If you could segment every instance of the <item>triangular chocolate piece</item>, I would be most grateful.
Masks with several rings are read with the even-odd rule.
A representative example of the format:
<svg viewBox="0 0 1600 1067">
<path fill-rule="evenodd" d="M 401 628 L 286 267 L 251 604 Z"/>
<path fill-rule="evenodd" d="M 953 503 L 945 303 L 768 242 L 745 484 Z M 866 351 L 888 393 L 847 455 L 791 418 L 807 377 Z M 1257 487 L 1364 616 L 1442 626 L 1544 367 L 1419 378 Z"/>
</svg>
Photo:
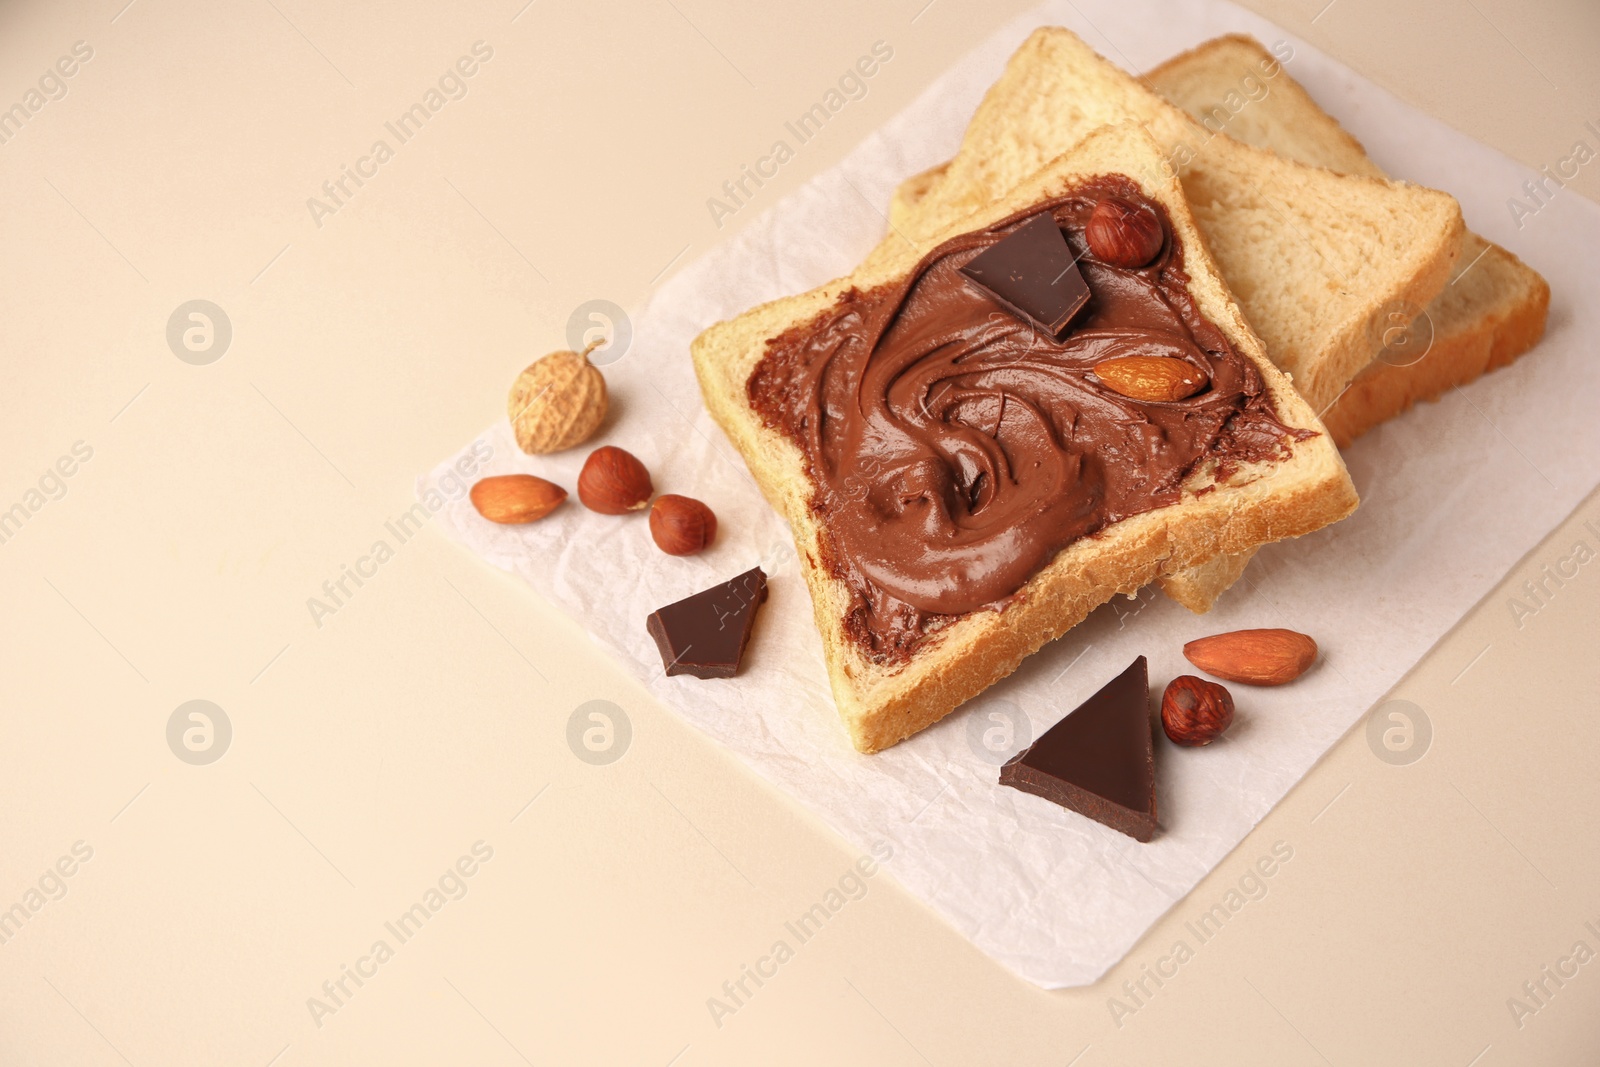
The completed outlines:
<svg viewBox="0 0 1600 1067">
<path fill-rule="evenodd" d="M 1151 841 L 1157 828 L 1152 731 L 1149 710 L 1149 690 L 1146 659 L 1141 655 L 1124 671 L 1001 768 L 999 783 L 1046 799 L 1087 816 L 1140 841 Z"/>
<path fill-rule="evenodd" d="M 659 648 L 667 676 L 688 674 L 702 678 L 732 677 L 738 672 L 759 606 L 767 597 L 766 575 L 756 567 L 728 581 L 660 609 L 649 616 L 646 627 Z"/>
<path fill-rule="evenodd" d="M 1052 213 L 1044 212 L 1033 217 L 960 268 L 961 272 L 1019 317 L 1032 322 L 1058 341 L 1072 320 L 1089 300 L 1090 290 Z"/>
</svg>

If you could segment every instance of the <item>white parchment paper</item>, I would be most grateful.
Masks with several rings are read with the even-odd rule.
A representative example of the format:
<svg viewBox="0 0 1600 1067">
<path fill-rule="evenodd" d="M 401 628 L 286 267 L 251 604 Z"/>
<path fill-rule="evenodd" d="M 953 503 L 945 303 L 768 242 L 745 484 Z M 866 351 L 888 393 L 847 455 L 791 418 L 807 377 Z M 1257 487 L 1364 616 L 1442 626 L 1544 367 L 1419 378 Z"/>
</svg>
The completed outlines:
<svg viewBox="0 0 1600 1067">
<path fill-rule="evenodd" d="M 893 875 L 993 958 L 1043 987 L 1092 983 L 1238 843 L 1320 756 L 1600 480 L 1600 208 L 1566 191 L 1517 226 L 1506 203 L 1534 172 L 1426 117 L 1258 17 L 1218 1 L 1078 0 L 1046 5 L 995 34 L 853 152 L 664 284 L 634 320 L 631 348 L 605 370 L 618 414 L 600 441 L 631 449 L 651 467 L 658 490 L 704 498 L 718 514 L 722 531 L 712 551 L 687 560 L 667 558 L 652 546 L 643 521 L 593 515 L 574 502 L 549 520 L 522 528 L 491 526 L 462 498 L 440 515 L 447 533 L 568 612 L 669 706 L 864 849 L 882 838 L 894 843 Z M 686 350 L 703 326 L 848 272 L 881 236 L 889 193 L 901 178 L 949 157 L 982 93 L 1032 27 L 1065 24 L 1114 61 L 1141 70 L 1220 32 L 1242 31 L 1295 48 L 1287 69 L 1395 175 L 1455 193 L 1471 226 L 1541 270 L 1554 290 L 1547 338 L 1528 358 L 1368 434 L 1345 455 L 1364 502 L 1354 517 L 1313 536 L 1264 549 L 1240 586 L 1203 620 L 1148 590 L 1136 601 L 1117 599 L 945 722 L 877 757 L 854 754 L 836 720 L 808 601 L 788 534 L 702 406 Z M 995 786 L 997 763 L 1058 720 L 1139 654 L 1149 655 L 1153 687 L 1186 670 L 1180 645 L 1203 634 L 1247 626 L 1288 626 L 1317 636 L 1326 661 L 1290 688 L 1238 691 L 1239 721 L 1222 744 L 1181 752 L 1158 738 L 1159 801 L 1164 832 L 1147 846 L 1039 799 Z M 728 682 L 666 677 L 643 622 L 649 612 L 759 563 L 772 588 L 741 676 Z M 523 456 L 503 419 L 479 436 L 494 447 L 486 473 L 535 472 L 573 488 L 586 447 L 558 457 Z M 454 456 L 418 483 L 435 484 Z"/>
</svg>

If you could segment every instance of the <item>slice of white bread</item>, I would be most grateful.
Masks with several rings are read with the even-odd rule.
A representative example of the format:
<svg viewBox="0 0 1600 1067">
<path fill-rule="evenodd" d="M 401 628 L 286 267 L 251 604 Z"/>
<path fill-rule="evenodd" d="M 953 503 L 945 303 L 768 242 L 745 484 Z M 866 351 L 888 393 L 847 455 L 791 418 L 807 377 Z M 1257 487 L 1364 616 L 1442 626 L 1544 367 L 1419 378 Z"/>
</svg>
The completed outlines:
<svg viewBox="0 0 1600 1067">
<path fill-rule="evenodd" d="M 1407 346 L 1387 354 L 1376 344 L 1377 356 L 1328 407 L 1318 396 L 1318 411 L 1341 448 L 1374 426 L 1405 411 L 1419 400 L 1434 400 L 1448 390 L 1508 364 L 1535 345 L 1544 332 L 1550 289 L 1542 277 L 1506 250 L 1468 232 L 1450 283 L 1424 308 L 1396 306 Z M 1385 177 L 1357 140 L 1316 104 L 1261 43 L 1246 35 L 1218 37 L 1170 60 L 1144 75 L 1148 84 L 1207 128 L 1299 162 L 1364 177 Z M 1251 557 L 1222 558 L 1162 580 L 1163 591 L 1196 612 L 1208 611 L 1217 597 L 1239 578 Z"/>
<path fill-rule="evenodd" d="M 1270 355 L 1318 410 L 1329 405 L 1374 355 L 1373 337 L 1381 336 L 1388 308 L 1426 305 L 1448 283 L 1465 231 L 1458 204 L 1445 193 L 1373 177 L 1341 175 L 1289 160 L 1209 131 L 1061 27 L 1037 29 L 1018 49 L 970 122 L 959 152 L 940 175 L 926 174 L 914 178 L 924 195 L 892 213 L 893 227 L 874 256 L 910 246 L 924 250 L 935 219 L 979 209 L 1103 124 L 1126 121 L 1142 123 L 1177 171 L 1208 248 Z"/>
<path fill-rule="evenodd" d="M 901 280 L 917 268 L 922 253 L 905 245 L 876 256 L 851 274 L 806 293 L 766 304 L 703 332 L 692 345 L 692 355 L 707 408 L 741 453 L 767 498 L 790 523 L 812 600 L 836 705 L 856 749 L 875 752 L 917 733 L 1014 670 L 1023 659 L 1118 593 L 1132 593 L 1167 570 L 1315 530 L 1348 514 L 1356 505 L 1355 493 L 1332 441 L 1325 433 L 1286 443 L 1286 457 L 1244 465 L 1219 484 L 1210 464 L 1191 475 L 1180 502 L 1127 518 L 1066 546 L 1000 608 L 971 612 L 936 632 L 903 663 L 877 662 L 845 630 L 852 592 L 822 561 L 824 530 L 811 506 L 815 492 L 803 452 L 778 429 L 767 426 L 749 401 L 748 383 L 773 338 L 815 319 L 852 287 L 865 291 Z M 1260 371 L 1278 418 L 1287 427 L 1321 431 L 1316 415 L 1271 362 L 1223 283 L 1161 149 L 1137 127 L 1122 125 L 1101 130 L 970 216 L 949 207 L 926 213 L 929 247 L 1005 218 L 1106 174 L 1126 175 L 1169 213 L 1173 239 L 1182 248 L 1189 289 L 1199 308 Z"/>
<path fill-rule="evenodd" d="M 1342 448 L 1376 424 L 1510 362 L 1535 345 L 1544 332 L 1550 290 L 1544 279 L 1507 250 L 1468 232 L 1451 281 L 1423 310 L 1426 318 L 1409 331 L 1414 345 L 1427 351 L 1413 363 L 1387 355 L 1372 361 L 1321 417 Z M 1261 43 L 1245 34 L 1215 38 L 1145 74 L 1147 84 L 1207 127 L 1284 157 L 1337 172 L 1379 178 L 1385 176 L 1354 137 L 1322 110 Z"/>
</svg>

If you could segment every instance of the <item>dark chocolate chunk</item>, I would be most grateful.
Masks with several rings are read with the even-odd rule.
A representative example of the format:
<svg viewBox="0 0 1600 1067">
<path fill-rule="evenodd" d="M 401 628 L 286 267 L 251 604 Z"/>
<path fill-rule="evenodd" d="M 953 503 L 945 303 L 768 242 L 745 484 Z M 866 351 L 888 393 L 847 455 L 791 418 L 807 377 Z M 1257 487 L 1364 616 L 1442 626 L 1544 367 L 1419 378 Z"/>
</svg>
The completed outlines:
<svg viewBox="0 0 1600 1067">
<path fill-rule="evenodd" d="M 647 629 L 657 644 L 667 675 L 689 674 L 701 678 L 733 677 L 739 670 L 759 606 L 767 599 L 766 575 L 758 566 L 721 584 L 657 610 L 647 619 Z"/>
<path fill-rule="evenodd" d="M 1149 691 L 1146 659 L 1141 655 L 1124 671 L 1000 769 L 999 783 L 1046 799 L 1087 816 L 1143 842 L 1151 840 L 1157 828 L 1152 731 L 1149 710 Z"/>
<path fill-rule="evenodd" d="M 1053 215 L 1047 211 L 1034 217 L 961 267 L 961 272 L 1015 314 L 1036 324 L 1053 338 L 1060 339 L 1067 326 L 1088 301 L 1090 292 L 1063 234 Z"/>
</svg>

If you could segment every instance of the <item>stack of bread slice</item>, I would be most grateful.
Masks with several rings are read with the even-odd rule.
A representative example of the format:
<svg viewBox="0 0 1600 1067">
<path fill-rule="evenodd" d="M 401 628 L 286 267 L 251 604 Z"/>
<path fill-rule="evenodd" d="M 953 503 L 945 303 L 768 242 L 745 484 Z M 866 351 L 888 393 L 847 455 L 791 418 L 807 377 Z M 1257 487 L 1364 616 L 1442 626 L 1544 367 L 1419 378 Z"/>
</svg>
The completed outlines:
<svg viewBox="0 0 1600 1067">
<path fill-rule="evenodd" d="M 1197 213 L 1229 284 L 1274 361 L 1289 372 L 1342 448 L 1377 424 L 1519 358 L 1543 335 L 1550 290 L 1541 276 L 1503 248 L 1463 230 L 1458 242 L 1426 214 L 1393 229 L 1391 239 L 1422 241 L 1426 263 L 1399 263 L 1384 255 L 1383 242 L 1365 240 L 1355 219 L 1345 252 L 1374 255 L 1373 275 L 1355 276 L 1334 256 L 1325 257 L 1325 270 L 1307 261 L 1276 288 L 1260 284 L 1275 265 L 1269 253 L 1237 238 L 1252 231 L 1227 195 Z M 1382 182 L 1387 178 L 1361 147 L 1284 69 L 1275 55 L 1248 35 L 1229 35 L 1211 40 L 1145 74 L 1146 94 L 1120 79 L 1122 104 L 1168 131 L 1176 154 L 1203 156 L 1180 169 L 1191 200 L 1219 188 L 1210 153 L 1232 158 L 1242 144 L 1309 167 Z M 1067 97 L 1121 74 L 1065 30 L 1040 30 L 1024 45 L 991 95 L 1007 93 L 990 112 L 997 117 L 1008 99 L 1039 91 L 1046 116 L 1008 121 L 992 116 L 982 132 L 969 132 L 960 155 L 981 156 L 990 146 L 1016 138 L 1047 154 L 1053 145 L 1080 134 L 1091 113 Z M 993 173 L 994 164 L 964 166 L 958 159 L 907 179 L 896 191 L 890 206 L 891 233 L 884 244 L 916 238 L 924 205 L 934 198 L 978 195 L 1006 177 L 962 178 L 962 172 Z M 1195 612 L 1205 612 L 1242 574 L 1253 553 L 1226 555 L 1161 578 L 1162 590 Z M 1295 232 L 1308 245 L 1322 235 L 1314 224 Z M 1439 255 L 1449 252 L 1448 282 L 1441 283 Z M 1255 206 L 1285 194 L 1263 187 Z M 1342 322 L 1344 342 L 1320 334 Z M 1186 128 L 1171 121 L 1177 108 L 1194 122 Z M 1358 303 L 1354 318 L 1339 304 L 1352 298 Z"/>
<path fill-rule="evenodd" d="M 1446 288 L 1488 267 L 1537 291 L 1543 283 L 1500 249 L 1465 237 L 1477 266 L 1459 274 L 1465 230 L 1457 204 L 1448 194 L 1384 179 L 1358 149 L 1323 143 L 1346 136 L 1324 115 L 1318 133 L 1280 102 L 1252 117 L 1245 140 L 1214 134 L 1189 115 L 1260 46 L 1233 38 L 1172 61 L 1145 84 L 1107 63 L 1067 30 L 1048 28 L 1034 32 L 981 103 L 952 162 L 908 181 L 895 195 L 889 234 L 854 273 L 804 294 L 767 304 L 706 330 L 692 348 L 707 407 L 742 454 L 764 493 L 792 526 L 823 644 L 836 704 L 856 748 L 874 752 L 924 729 L 1016 668 L 1024 658 L 1114 596 L 1156 582 L 1189 607 L 1204 611 L 1259 545 L 1316 530 L 1353 510 L 1356 496 L 1319 412 L 1333 412 L 1342 394 L 1375 398 L 1345 407 L 1347 434 L 1484 369 L 1527 338 L 1529 314 L 1496 311 L 1506 326 L 1486 325 L 1488 311 Z M 1196 306 L 1259 371 L 1280 423 L 1293 432 L 1279 457 L 1223 471 L 1197 469 L 1178 502 L 1123 519 L 1068 545 L 1002 604 L 954 619 L 904 661 L 876 658 L 851 639 L 844 621 L 853 593 L 828 558 L 829 533 L 804 452 L 754 410 L 748 383 L 772 341 L 817 320 L 846 293 L 904 283 L 943 241 L 987 227 L 1109 174 L 1126 177 L 1166 212 Z M 1395 308 L 1422 308 L 1451 325 L 1436 338 L 1471 333 L 1455 347 L 1489 346 L 1476 371 L 1398 378 L 1368 369 Z M 1286 75 L 1279 70 L 1272 92 L 1299 101 Z M 1292 108 L 1322 115 L 1307 99 Z"/>
</svg>

